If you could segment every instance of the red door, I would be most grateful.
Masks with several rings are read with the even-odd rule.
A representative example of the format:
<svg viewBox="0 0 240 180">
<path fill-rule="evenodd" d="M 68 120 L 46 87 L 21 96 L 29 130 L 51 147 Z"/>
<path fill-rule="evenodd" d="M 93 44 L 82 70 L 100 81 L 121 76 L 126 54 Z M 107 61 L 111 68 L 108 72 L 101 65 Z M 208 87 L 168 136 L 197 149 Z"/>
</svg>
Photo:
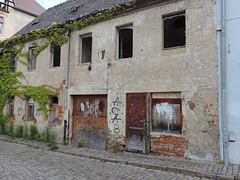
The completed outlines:
<svg viewBox="0 0 240 180">
<path fill-rule="evenodd" d="M 127 94 L 127 121 L 126 125 L 127 145 L 127 150 L 132 151 L 139 151 L 143 153 L 145 153 L 146 150 L 145 145 L 144 131 L 144 127 L 147 123 L 147 109 L 146 111 L 147 105 L 147 94 L 145 93 L 131 93 Z"/>
</svg>

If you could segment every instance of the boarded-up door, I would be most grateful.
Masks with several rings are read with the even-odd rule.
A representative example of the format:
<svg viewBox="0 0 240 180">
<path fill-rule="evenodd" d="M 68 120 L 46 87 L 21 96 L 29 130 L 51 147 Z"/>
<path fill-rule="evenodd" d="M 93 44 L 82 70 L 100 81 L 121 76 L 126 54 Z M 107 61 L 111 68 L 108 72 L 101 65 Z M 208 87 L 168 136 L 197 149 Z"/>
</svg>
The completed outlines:
<svg viewBox="0 0 240 180">
<path fill-rule="evenodd" d="M 144 126 L 146 125 L 147 115 L 146 107 L 147 105 L 147 94 L 145 93 L 138 93 L 136 94 L 127 94 L 127 121 L 126 125 L 127 143 L 127 150 L 132 151 L 139 151 L 143 153 L 145 153 L 145 149 L 144 130 Z"/>
<path fill-rule="evenodd" d="M 107 96 L 105 95 L 85 95 L 83 96 L 74 96 L 73 101 L 73 143 L 77 144 L 77 140 L 81 137 L 85 139 L 85 147 L 86 147 L 105 150 L 106 149 L 107 127 Z"/>
</svg>

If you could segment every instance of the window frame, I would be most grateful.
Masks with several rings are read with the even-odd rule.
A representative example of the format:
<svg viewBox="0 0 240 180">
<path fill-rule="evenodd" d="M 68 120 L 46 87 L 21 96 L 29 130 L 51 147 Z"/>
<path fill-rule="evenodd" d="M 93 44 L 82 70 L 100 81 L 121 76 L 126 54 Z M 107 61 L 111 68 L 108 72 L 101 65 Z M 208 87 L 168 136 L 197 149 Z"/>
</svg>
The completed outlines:
<svg viewBox="0 0 240 180">
<path fill-rule="evenodd" d="M 34 45 L 33 47 L 29 47 L 29 59 L 30 57 L 29 66 L 28 67 L 29 71 L 35 71 L 37 67 L 37 56 L 34 55 L 34 50 L 36 50 L 36 48 Z M 32 64 L 32 57 L 35 57 L 35 69 L 33 69 Z"/>
<path fill-rule="evenodd" d="M 49 124 L 59 124 L 59 105 L 58 107 L 59 102 L 59 98 L 56 96 L 50 96 L 49 98 L 50 104 L 49 119 L 48 117 Z M 55 119 L 51 119 L 56 117 L 54 116 L 57 115 L 57 118 Z M 55 98 L 56 98 L 57 102 L 54 101 L 54 99 Z"/>
<path fill-rule="evenodd" d="M 124 59 L 133 58 L 134 56 L 134 32 L 133 23 L 131 23 L 126 25 L 120 26 L 118 26 L 117 29 L 117 59 Z M 132 55 L 129 57 L 122 57 L 122 54 L 120 57 L 120 50 L 121 52 L 120 47 L 120 30 L 124 30 L 122 29 L 131 29 L 132 31 Z"/>
<path fill-rule="evenodd" d="M 183 121 L 182 106 L 182 102 L 181 93 L 153 93 L 151 99 L 151 103 L 150 110 L 151 108 L 150 114 L 151 118 L 150 119 L 150 124 L 151 134 L 161 134 L 176 135 L 180 135 L 180 137 L 183 133 Z M 179 104 L 180 106 L 180 110 L 179 114 L 180 128 L 179 133 L 176 133 L 172 131 L 166 132 L 165 130 L 157 131 L 153 131 L 153 118 L 154 118 L 153 114 L 154 108 L 154 104 L 157 99 L 158 101 L 159 99 L 160 103 L 171 102 L 168 104 Z"/>
<path fill-rule="evenodd" d="M 15 101 L 14 97 L 12 97 L 9 102 L 9 117 L 12 121 L 14 118 L 14 99 Z"/>
<path fill-rule="evenodd" d="M 163 36 L 162 45 L 162 49 L 165 50 L 180 48 L 182 48 L 186 47 L 187 42 L 186 29 L 186 16 L 187 18 L 186 11 L 184 10 L 182 11 L 176 12 L 163 15 L 162 16 L 162 38 Z M 178 45 L 169 47 L 165 47 L 165 21 L 164 19 L 167 18 L 171 18 L 179 16 L 180 16 L 183 15 L 185 16 L 184 26 L 185 30 L 184 32 L 185 36 L 183 37 L 185 37 L 184 41 L 184 45 Z"/>
<path fill-rule="evenodd" d="M 3 34 L 3 29 L 4 21 L 4 17 L 0 16 L 0 34 Z M 1 19 L 2 19 L 2 20 L 1 21 Z"/>
<path fill-rule="evenodd" d="M 92 33 L 86 33 L 88 34 L 80 35 L 80 64 L 91 64 L 92 62 L 93 47 L 93 38 Z M 88 39 L 86 38 L 91 38 L 91 51 L 90 49 L 91 55 L 90 54 L 91 58 L 90 61 L 84 62 L 83 61 L 83 39 Z"/>
<path fill-rule="evenodd" d="M 29 102 L 28 100 L 27 107 L 27 120 L 30 121 L 34 121 L 34 103 L 33 102 Z M 32 114 L 29 113 L 31 113 L 30 108 L 30 106 L 32 110 Z"/>
</svg>

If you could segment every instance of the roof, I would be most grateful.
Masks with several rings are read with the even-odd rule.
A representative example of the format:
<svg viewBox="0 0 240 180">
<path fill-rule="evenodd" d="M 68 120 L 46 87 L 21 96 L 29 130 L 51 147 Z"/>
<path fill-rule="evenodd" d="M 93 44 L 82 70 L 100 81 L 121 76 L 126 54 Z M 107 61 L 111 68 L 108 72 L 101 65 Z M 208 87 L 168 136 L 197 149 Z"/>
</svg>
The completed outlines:
<svg viewBox="0 0 240 180">
<path fill-rule="evenodd" d="M 137 6 L 146 6 L 146 4 L 156 3 L 170 1 L 168 0 L 69 0 L 65 2 L 51 8 L 50 8 L 31 22 L 18 32 L 16 35 L 26 34 L 37 29 L 44 29 L 48 27 L 51 27 L 53 22 L 59 23 L 63 23 L 63 24 L 71 20 L 80 19 L 78 18 L 96 13 L 96 12 L 109 9 L 117 5 L 122 5 L 131 2 L 137 2 Z M 24 0 L 19 0 L 19 1 L 23 1 Z"/>
<path fill-rule="evenodd" d="M 15 0 L 15 7 L 25 11 L 29 12 L 33 14 L 39 15 L 46 11 L 39 3 L 34 0 Z"/>
</svg>

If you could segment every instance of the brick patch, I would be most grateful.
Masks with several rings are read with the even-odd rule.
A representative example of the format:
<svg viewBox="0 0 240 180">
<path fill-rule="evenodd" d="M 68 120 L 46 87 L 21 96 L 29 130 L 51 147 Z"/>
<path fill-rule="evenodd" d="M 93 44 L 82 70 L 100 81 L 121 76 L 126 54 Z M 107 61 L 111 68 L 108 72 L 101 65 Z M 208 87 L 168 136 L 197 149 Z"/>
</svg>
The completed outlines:
<svg viewBox="0 0 240 180">
<path fill-rule="evenodd" d="M 156 155 L 165 155 L 163 156 L 168 157 L 175 156 L 182 157 L 184 156 L 184 152 L 187 146 L 186 147 L 186 142 L 184 138 L 182 137 L 178 137 L 166 135 L 160 135 L 160 137 L 151 137 L 151 151 Z"/>
</svg>

